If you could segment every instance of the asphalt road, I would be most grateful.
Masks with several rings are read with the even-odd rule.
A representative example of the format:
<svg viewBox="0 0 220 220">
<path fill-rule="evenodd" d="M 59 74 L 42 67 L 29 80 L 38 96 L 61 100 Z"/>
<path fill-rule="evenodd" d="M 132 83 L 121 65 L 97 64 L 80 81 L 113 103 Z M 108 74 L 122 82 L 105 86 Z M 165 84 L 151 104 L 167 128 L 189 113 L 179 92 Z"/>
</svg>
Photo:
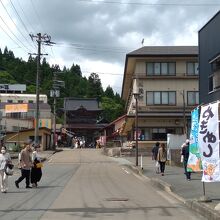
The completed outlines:
<svg viewBox="0 0 220 220">
<path fill-rule="evenodd" d="M 114 159 L 101 155 L 100 150 L 92 149 L 79 149 L 74 150 L 70 149 L 53 155 L 48 162 L 46 162 L 43 168 L 43 176 L 38 189 L 26 189 L 24 182 L 20 184 L 20 190 L 14 186 L 14 181 L 18 176 L 19 172 L 9 178 L 9 192 L 6 194 L 0 194 L 1 205 L 0 206 L 0 220 L 6 219 L 8 220 L 19 219 L 57 219 L 61 220 L 68 219 L 81 219 L 120 220 L 127 219 L 125 220 L 168 219 L 188 220 L 195 219 L 204 219 L 184 206 L 165 192 L 153 187 L 147 180 L 135 175 L 120 163 L 120 159 Z"/>
</svg>

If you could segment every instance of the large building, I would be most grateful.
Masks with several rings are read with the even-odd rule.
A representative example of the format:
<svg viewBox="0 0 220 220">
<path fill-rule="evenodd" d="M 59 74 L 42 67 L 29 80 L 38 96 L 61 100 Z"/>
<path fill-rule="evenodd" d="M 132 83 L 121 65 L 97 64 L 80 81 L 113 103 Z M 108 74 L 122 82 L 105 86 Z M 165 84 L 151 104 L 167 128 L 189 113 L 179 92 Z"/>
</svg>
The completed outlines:
<svg viewBox="0 0 220 220">
<path fill-rule="evenodd" d="M 218 100 L 220 96 L 220 33 L 219 29 L 220 23 L 220 10 L 212 19 L 208 21 L 208 22 L 199 32 L 199 68 L 200 76 L 199 81 L 200 103 L 204 104 Z"/>
<path fill-rule="evenodd" d="M 100 115 L 102 111 L 97 100 L 98 99 L 90 98 L 78 98 L 68 97 L 70 98 L 65 98 L 64 103 L 65 124 L 64 125 L 67 130 L 74 133 L 76 137 L 83 138 L 85 141 L 87 146 L 90 144 L 95 143 L 95 141 L 99 138 L 99 134 L 100 130 L 104 128 L 107 125 L 104 123 L 99 123 Z"/>
<path fill-rule="evenodd" d="M 175 134 L 181 134 L 189 132 L 190 124 L 190 114 L 192 109 L 199 104 L 198 79 L 198 46 L 152 46 L 150 47 L 143 47 L 127 54 L 125 64 L 122 91 L 122 99 L 126 101 L 126 108 L 127 116 L 121 132 L 122 135 L 126 135 L 128 141 L 134 141 L 135 131 L 135 125 L 136 103 L 133 93 L 138 91 L 139 95 L 138 99 L 138 132 L 139 146 L 152 146 L 157 141 L 166 141 L 168 133 Z"/>
<path fill-rule="evenodd" d="M 0 127 L 1 133 L 10 132 L 17 132 L 21 130 L 29 129 L 34 128 L 35 124 L 36 99 L 36 95 L 34 94 L 4 93 L 0 93 Z M 39 100 L 39 127 L 46 127 L 51 129 L 51 110 L 50 106 L 47 102 L 47 95 L 40 95 Z"/>
</svg>

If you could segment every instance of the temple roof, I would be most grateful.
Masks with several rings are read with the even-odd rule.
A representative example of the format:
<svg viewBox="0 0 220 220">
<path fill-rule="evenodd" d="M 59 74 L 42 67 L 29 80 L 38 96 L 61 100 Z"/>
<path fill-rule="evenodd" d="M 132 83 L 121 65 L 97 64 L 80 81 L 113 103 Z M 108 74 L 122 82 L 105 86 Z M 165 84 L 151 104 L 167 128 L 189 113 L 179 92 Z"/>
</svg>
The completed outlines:
<svg viewBox="0 0 220 220">
<path fill-rule="evenodd" d="M 75 111 L 81 108 L 83 108 L 87 110 L 88 111 L 101 111 L 101 108 L 99 108 L 99 104 L 97 100 L 98 99 L 90 98 L 75 98 L 71 97 L 69 98 L 65 98 L 64 105 L 64 109 L 67 111 Z"/>
</svg>

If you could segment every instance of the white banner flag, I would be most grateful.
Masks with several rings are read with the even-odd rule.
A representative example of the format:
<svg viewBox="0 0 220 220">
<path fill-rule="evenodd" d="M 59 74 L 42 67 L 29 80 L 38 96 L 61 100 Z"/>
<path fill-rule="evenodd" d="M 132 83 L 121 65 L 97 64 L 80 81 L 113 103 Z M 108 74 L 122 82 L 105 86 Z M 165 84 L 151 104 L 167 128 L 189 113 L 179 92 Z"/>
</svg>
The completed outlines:
<svg viewBox="0 0 220 220">
<path fill-rule="evenodd" d="M 218 111 L 218 103 L 213 103 L 215 104 L 210 104 L 206 106 L 202 106 L 201 109 L 199 125 L 198 140 L 202 163 L 203 171 L 202 181 L 205 182 L 215 182 L 220 181 L 220 172 L 219 139 L 219 132 Z"/>
</svg>

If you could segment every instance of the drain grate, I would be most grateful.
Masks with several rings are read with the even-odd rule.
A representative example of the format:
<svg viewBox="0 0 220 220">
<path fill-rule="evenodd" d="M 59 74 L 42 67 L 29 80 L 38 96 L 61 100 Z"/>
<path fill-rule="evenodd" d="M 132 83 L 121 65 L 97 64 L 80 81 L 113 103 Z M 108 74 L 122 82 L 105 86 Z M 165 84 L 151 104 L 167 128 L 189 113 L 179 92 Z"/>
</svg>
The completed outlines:
<svg viewBox="0 0 220 220">
<path fill-rule="evenodd" d="M 106 201 L 120 201 L 118 202 L 123 201 L 128 201 L 130 199 L 126 198 L 107 198 Z"/>
</svg>

